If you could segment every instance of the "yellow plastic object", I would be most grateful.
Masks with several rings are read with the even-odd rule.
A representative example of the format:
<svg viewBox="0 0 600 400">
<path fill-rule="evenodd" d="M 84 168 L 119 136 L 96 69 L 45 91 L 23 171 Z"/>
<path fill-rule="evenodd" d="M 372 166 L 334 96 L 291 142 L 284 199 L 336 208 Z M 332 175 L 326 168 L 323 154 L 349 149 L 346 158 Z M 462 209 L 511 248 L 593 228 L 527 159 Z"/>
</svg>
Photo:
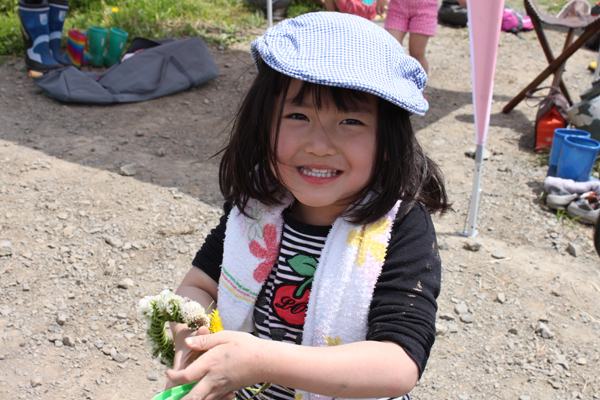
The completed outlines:
<svg viewBox="0 0 600 400">
<path fill-rule="evenodd" d="M 597 62 L 595 61 L 591 61 L 588 67 L 589 71 L 590 69 L 593 73 L 595 71 L 597 67 Z"/>
</svg>

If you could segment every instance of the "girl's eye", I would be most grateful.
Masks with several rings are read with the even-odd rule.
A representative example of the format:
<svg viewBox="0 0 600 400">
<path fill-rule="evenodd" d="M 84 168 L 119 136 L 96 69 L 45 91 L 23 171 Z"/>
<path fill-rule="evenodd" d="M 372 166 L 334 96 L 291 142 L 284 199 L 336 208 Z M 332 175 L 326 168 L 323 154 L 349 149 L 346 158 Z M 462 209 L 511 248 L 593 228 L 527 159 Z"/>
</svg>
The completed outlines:
<svg viewBox="0 0 600 400">
<path fill-rule="evenodd" d="M 355 119 L 346 119 L 342 121 L 342 124 L 356 125 L 360 125 L 364 124 L 360 121 Z"/>
<path fill-rule="evenodd" d="M 287 118 L 302 120 L 308 120 L 308 119 L 305 115 L 298 113 L 293 113 L 287 116 Z"/>
</svg>

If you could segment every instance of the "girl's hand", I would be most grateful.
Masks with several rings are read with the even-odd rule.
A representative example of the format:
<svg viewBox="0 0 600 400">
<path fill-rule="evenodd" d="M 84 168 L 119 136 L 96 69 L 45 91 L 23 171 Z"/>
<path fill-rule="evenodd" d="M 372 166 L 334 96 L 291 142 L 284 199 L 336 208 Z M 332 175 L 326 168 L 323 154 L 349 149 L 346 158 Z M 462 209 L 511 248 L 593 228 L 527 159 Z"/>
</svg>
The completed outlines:
<svg viewBox="0 0 600 400">
<path fill-rule="evenodd" d="M 173 370 L 177 371 L 185 369 L 197 359 L 202 353 L 191 349 L 185 345 L 185 339 L 198 335 L 209 335 L 209 330 L 205 327 L 201 327 L 198 331 L 194 331 L 186 327 L 186 328 L 178 332 L 175 339 L 175 352 Z M 167 390 L 178 385 L 178 384 L 169 379 L 165 388 Z"/>
<path fill-rule="evenodd" d="M 383 16 L 386 12 L 388 7 L 389 0 L 377 0 L 376 9 L 376 13 L 381 16 Z"/>
<path fill-rule="evenodd" d="M 185 339 L 185 344 L 193 351 L 205 353 L 184 369 L 167 371 L 167 375 L 171 381 L 177 384 L 183 384 L 198 381 L 190 393 L 182 400 L 201 399 L 206 400 L 233 399 L 235 396 L 233 392 L 242 388 L 261 382 L 262 370 L 265 366 L 264 357 L 267 353 L 264 349 L 265 341 L 246 333 L 227 331 L 222 331 L 215 334 L 192 336 Z"/>
</svg>

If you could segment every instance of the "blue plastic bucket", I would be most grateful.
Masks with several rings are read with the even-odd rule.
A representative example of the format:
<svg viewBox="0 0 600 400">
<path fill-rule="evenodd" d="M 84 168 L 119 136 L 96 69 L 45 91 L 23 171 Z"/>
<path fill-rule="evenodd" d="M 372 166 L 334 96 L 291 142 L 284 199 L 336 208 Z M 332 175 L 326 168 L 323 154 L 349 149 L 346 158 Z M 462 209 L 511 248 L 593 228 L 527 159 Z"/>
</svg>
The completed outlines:
<svg viewBox="0 0 600 400">
<path fill-rule="evenodd" d="M 557 176 L 557 171 L 562 148 L 565 136 L 569 135 L 574 136 L 589 138 L 591 133 L 583 130 L 576 129 L 558 128 L 560 129 L 555 129 L 553 137 L 552 145 L 550 154 L 549 159 L 549 164 L 547 176 Z"/>
<path fill-rule="evenodd" d="M 575 136 L 565 136 L 559 160 L 557 176 L 561 178 L 566 179 L 571 179 L 575 181 L 584 182 L 590 180 L 590 174 L 600 147 L 600 142 L 593 139 Z"/>
</svg>

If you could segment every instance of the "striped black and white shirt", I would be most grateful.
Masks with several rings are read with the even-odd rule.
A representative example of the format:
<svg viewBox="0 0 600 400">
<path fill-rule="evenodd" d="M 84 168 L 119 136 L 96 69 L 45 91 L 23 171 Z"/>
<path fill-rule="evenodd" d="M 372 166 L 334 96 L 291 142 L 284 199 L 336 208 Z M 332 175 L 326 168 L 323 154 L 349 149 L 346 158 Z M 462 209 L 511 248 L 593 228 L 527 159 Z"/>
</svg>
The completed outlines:
<svg viewBox="0 0 600 400">
<path fill-rule="evenodd" d="M 277 264 L 273 268 L 257 299 L 254 312 L 255 327 L 257 336 L 261 338 L 297 344 L 301 344 L 304 321 L 314 273 L 331 226 L 314 226 L 303 223 L 293 218 L 287 209 L 284 213 L 284 223 L 278 260 Z M 277 400 L 294 400 L 294 389 L 273 385 L 264 392 L 265 397 Z M 244 389 L 236 394 L 239 399 L 249 399 L 255 393 L 248 389 Z M 259 388 L 263 385 L 256 385 L 255 389 Z"/>
</svg>

